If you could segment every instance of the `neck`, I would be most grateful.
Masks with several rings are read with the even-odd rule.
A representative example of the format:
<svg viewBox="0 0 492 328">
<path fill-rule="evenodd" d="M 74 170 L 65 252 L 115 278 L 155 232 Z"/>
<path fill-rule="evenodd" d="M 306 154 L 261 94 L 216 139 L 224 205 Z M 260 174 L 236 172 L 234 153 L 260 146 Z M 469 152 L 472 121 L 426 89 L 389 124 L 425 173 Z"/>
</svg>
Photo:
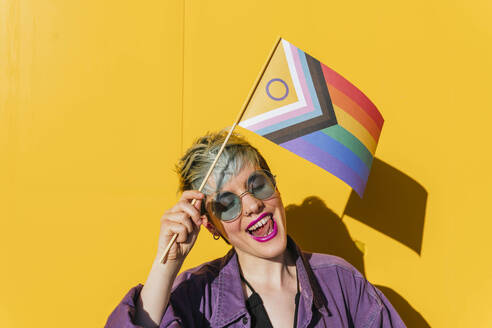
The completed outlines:
<svg viewBox="0 0 492 328">
<path fill-rule="evenodd" d="M 236 250 L 241 271 L 246 280 L 253 284 L 258 285 L 268 286 L 271 288 L 282 288 L 291 281 L 296 278 L 295 259 L 287 247 L 284 252 L 275 258 L 268 258 L 270 259 L 261 258 Z"/>
</svg>

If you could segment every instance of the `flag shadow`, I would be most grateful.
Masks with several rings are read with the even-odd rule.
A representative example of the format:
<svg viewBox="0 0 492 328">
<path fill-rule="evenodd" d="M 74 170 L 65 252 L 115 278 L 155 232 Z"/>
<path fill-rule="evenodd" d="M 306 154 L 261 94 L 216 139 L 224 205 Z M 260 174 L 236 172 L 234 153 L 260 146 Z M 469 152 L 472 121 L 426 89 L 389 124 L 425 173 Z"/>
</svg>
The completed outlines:
<svg viewBox="0 0 492 328">
<path fill-rule="evenodd" d="M 343 213 L 367 225 L 405 245 L 420 255 L 422 246 L 425 215 L 428 194 L 424 187 L 407 175 L 375 157 L 366 188 L 362 199 L 353 190 Z"/>
<path fill-rule="evenodd" d="M 286 207 L 287 225 L 289 234 L 300 246 L 304 251 L 323 253 L 335 255 L 343 258 L 349 262 L 365 276 L 365 268 L 364 264 L 363 253 L 357 246 L 350 236 L 348 230 L 340 217 L 327 207 L 321 199 L 315 196 L 310 196 L 305 199 L 301 205 L 291 204 Z M 389 287 L 376 285 L 385 295 L 398 312 L 408 327 L 413 327 L 430 328 L 430 326 L 422 316 L 400 295 Z"/>
</svg>

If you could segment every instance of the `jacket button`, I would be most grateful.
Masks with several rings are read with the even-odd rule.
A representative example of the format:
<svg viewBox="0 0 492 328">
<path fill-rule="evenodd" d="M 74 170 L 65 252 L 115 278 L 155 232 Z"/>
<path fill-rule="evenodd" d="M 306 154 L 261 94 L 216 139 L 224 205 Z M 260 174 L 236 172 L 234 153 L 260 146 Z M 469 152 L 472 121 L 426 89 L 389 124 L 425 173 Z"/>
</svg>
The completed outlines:
<svg viewBox="0 0 492 328">
<path fill-rule="evenodd" d="M 245 326 L 248 322 L 248 318 L 247 317 L 243 317 L 242 321 Z"/>
</svg>

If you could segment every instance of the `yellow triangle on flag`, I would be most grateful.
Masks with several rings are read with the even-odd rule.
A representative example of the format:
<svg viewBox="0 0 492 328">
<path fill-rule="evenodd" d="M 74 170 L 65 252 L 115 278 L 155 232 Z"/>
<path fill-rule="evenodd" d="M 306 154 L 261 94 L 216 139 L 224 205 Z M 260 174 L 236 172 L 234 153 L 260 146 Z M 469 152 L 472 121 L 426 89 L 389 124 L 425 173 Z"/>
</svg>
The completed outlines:
<svg viewBox="0 0 492 328">
<path fill-rule="evenodd" d="M 242 120 L 244 121 L 248 119 L 275 109 L 297 102 L 298 98 L 291 75 L 284 48 L 280 41 L 257 87 L 245 112 Z"/>
</svg>

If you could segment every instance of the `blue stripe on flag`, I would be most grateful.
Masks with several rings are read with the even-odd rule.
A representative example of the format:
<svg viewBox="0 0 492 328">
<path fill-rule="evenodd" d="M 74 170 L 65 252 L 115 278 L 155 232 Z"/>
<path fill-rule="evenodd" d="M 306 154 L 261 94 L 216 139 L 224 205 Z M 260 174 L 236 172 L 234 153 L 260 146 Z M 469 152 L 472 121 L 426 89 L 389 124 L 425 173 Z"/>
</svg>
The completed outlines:
<svg viewBox="0 0 492 328">
<path fill-rule="evenodd" d="M 369 174 L 369 170 L 366 164 L 355 154 L 351 150 L 341 143 L 331 137 L 320 131 L 317 131 L 310 134 L 303 136 L 304 140 L 312 144 L 325 151 L 331 155 L 335 157 L 345 164 L 353 170 L 365 181 L 367 181 Z"/>
</svg>

